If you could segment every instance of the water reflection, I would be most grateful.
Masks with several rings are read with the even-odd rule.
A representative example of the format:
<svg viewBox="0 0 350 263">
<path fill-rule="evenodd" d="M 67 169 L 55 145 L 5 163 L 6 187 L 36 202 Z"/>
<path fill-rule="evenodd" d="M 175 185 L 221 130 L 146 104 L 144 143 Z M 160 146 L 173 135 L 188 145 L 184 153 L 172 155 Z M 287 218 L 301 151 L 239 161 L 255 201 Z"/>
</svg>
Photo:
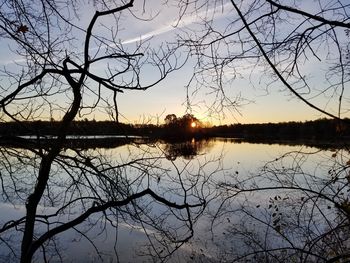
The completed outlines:
<svg viewBox="0 0 350 263">
<path fill-rule="evenodd" d="M 349 193 L 350 155 L 348 149 L 323 150 L 312 147 L 269 144 L 256 144 L 219 139 L 168 143 L 156 141 L 148 144 L 137 143 L 119 146 L 115 148 L 71 149 L 61 154 L 55 162 L 45 196 L 40 205 L 37 220 L 37 236 L 64 224 L 93 208 L 126 199 L 150 189 L 157 197 L 148 194 L 119 207 L 117 203 L 98 213 L 93 214 L 80 224 L 45 243 L 45 253 L 54 262 L 62 258 L 64 262 L 138 262 L 142 261 L 199 262 L 310 262 L 345 261 L 350 247 L 349 223 L 350 213 Z M 0 261 L 18 261 L 26 198 L 31 191 L 36 177 L 35 171 L 39 164 L 37 154 L 33 151 L 2 147 L 1 152 L 1 183 L 2 187 L 1 222 Z M 44 262 L 41 249 L 36 255 L 36 262 Z M 4 230 L 13 222 L 20 222 L 10 231 Z M 184 205 L 182 210 L 173 204 Z"/>
<path fill-rule="evenodd" d="M 217 254 L 221 261 L 256 262 L 348 262 L 350 249 L 349 200 L 349 191 L 350 157 L 348 149 L 340 149 L 329 151 L 323 151 L 315 148 L 297 147 L 273 147 L 284 153 L 271 155 L 270 147 L 265 145 L 270 161 L 265 160 L 264 165 L 259 166 L 242 176 L 237 173 L 222 179 L 218 183 L 222 197 L 217 203 L 220 208 L 213 211 L 211 215 L 213 220 L 209 229 L 216 247 L 212 249 L 212 254 Z"/>
<path fill-rule="evenodd" d="M 161 147 L 164 152 L 167 159 L 170 160 L 176 160 L 177 157 L 181 157 L 187 160 L 190 160 L 196 157 L 196 155 L 202 154 L 210 151 L 214 144 L 214 140 L 197 140 L 194 138 L 190 139 L 192 140 L 187 141 L 173 142 L 169 143 L 169 142 L 162 145 Z"/>
</svg>

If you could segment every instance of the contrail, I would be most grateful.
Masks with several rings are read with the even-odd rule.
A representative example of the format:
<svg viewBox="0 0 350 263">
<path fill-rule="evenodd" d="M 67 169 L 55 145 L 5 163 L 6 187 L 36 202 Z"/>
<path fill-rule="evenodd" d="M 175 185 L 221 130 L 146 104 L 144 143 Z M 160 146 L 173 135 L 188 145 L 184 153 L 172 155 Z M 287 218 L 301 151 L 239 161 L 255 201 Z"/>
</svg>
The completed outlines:
<svg viewBox="0 0 350 263">
<path fill-rule="evenodd" d="M 195 15 L 189 15 L 181 19 L 179 23 L 177 22 L 179 21 L 174 21 L 157 29 L 141 35 L 139 37 L 135 37 L 121 42 L 123 43 L 121 44 L 128 44 L 140 41 L 172 31 L 176 29 L 182 28 L 193 23 L 199 22 L 205 18 L 214 15 L 217 11 L 218 7 L 214 8 L 212 8 L 205 11 L 203 11 Z M 222 8 L 223 12 L 216 16 L 216 18 L 220 18 L 228 14 L 229 12 L 232 8 L 232 4 L 230 3 L 226 3 Z"/>
</svg>

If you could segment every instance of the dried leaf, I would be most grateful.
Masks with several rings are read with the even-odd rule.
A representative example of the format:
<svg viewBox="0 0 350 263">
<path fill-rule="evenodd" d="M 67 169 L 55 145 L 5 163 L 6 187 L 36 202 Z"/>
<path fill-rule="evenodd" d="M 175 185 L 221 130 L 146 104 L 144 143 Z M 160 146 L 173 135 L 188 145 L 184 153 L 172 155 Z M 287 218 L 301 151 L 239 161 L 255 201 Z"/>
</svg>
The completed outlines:
<svg viewBox="0 0 350 263">
<path fill-rule="evenodd" d="M 20 25 L 17 29 L 17 33 L 24 33 L 28 32 L 29 29 L 28 26 L 24 25 Z"/>
</svg>

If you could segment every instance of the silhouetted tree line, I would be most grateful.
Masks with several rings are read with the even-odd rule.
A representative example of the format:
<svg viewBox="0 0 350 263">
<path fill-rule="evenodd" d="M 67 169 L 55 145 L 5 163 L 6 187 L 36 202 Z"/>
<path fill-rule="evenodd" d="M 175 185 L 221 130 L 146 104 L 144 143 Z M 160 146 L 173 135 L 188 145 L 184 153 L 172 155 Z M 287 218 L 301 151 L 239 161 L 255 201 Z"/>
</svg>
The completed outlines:
<svg viewBox="0 0 350 263">
<path fill-rule="evenodd" d="M 149 130 L 149 128 L 146 124 L 142 129 L 137 129 L 134 125 L 130 124 L 118 123 L 111 121 L 91 121 L 86 120 L 82 121 L 74 121 L 68 128 L 68 135 L 118 135 L 133 134 L 140 130 L 145 129 Z M 37 121 L 33 122 L 24 122 L 18 123 L 14 122 L 0 123 L 0 134 L 4 136 L 5 135 L 57 135 L 60 123 L 55 121 Z"/>
<path fill-rule="evenodd" d="M 91 120 L 73 121 L 67 129 L 67 135 L 134 135 L 152 137 L 169 138 L 186 137 L 189 135 L 193 136 L 197 133 L 201 133 L 201 123 L 197 118 L 190 114 L 186 114 L 181 117 L 177 117 L 174 114 L 166 115 L 165 124 L 160 126 L 152 124 L 128 124 L 112 121 L 99 121 Z M 58 134 L 60 122 L 52 121 L 36 121 L 32 122 L 28 121 L 19 123 L 15 122 L 8 122 L 0 123 L 0 136 L 15 136 L 26 135 L 39 136 L 50 135 L 54 136 Z"/>
<path fill-rule="evenodd" d="M 342 138 L 350 136 L 350 128 L 347 120 L 340 122 L 338 120 L 330 119 L 319 119 L 314 121 L 298 122 L 268 123 L 254 124 L 238 124 L 217 126 L 207 129 L 207 136 L 237 137 L 245 139 L 254 139 L 252 140 L 267 139 L 275 140 L 282 139 L 331 139 Z"/>
<path fill-rule="evenodd" d="M 68 134 L 73 135 L 129 135 L 142 136 L 172 140 L 183 139 L 190 137 L 232 137 L 257 140 L 262 139 L 270 140 L 287 139 L 324 139 L 345 138 L 350 136 L 350 130 L 349 125 L 345 122 L 329 119 L 319 119 L 314 121 L 298 122 L 269 123 L 251 124 L 238 124 L 214 126 L 209 128 L 203 127 L 200 121 L 191 114 L 187 114 L 181 117 L 177 117 L 173 114 L 168 114 L 165 119 L 165 124 L 159 126 L 151 124 L 132 124 L 118 123 L 111 121 L 90 121 L 86 120 L 73 122 L 68 129 Z M 23 123 L 9 122 L 0 124 L 0 136 L 6 136 L 31 135 L 37 136 L 52 135 L 57 135 L 59 123 L 54 121 L 36 121 L 34 122 L 21 122 Z"/>
</svg>

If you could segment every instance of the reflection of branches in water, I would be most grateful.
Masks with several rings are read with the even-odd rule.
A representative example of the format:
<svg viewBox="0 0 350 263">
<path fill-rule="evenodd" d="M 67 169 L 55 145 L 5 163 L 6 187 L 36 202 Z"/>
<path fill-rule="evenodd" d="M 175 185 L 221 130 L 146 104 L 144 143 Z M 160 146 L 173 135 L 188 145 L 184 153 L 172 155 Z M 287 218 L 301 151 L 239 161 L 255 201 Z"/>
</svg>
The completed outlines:
<svg viewBox="0 0 350 263">
<path fill-rule="evenodd" d="M 231 177 L 231 181 L 221 182 L 222 202 L 220 207 L 214 215 L 214 222 L 212 228 L 213 236 L 217 236 L 218 231 L 222 231 L 224 235 L 217 240 L 221 240 L 217 250 L 224 254 L 223 259 L 228 260 L 248 260 L 268 262 L 336 262 L 350 259 L 349 190 L 349 152 L 345 150 L 339 150 L 333 153 L 319 151 L 306 153 L 300 152 L 291 152 L 265 165 L 258 174 L 243 178 L 236 175 Z M 223 228 L 223 223 L 229 225 Z M 237 243 L 242 245 L 232 245 Z"/>
<path fill-rule="evenodd" d="M 87 240 L 95 250 L 96 260 L 106 259 L 103 249 L 95 240 L 114 230 L 118 238 L 113 239 L 116 252 L 123 252 L 119 245 L 126 241 L 117 235 L 125 224 L 138 233 L 144 233 L 148 241 L 144 247 L 145 240 L 137 244 L 137 253 L 147 259 L 153 258 L 162 261 L 183 254 L 200 262 L 234 261 L 243 262 L 250 260 L 257 262 L 329 262 L 346 259 L 349 248 L 349 154 L 347 150 L 328 151 L 310 150 L 290 152 L 264 165 L 258 173 L 246 174 L 224 170 L 223 156 L 210 159 L 205 153 L 190 159 L 182 158 L 168 159 L 168 153 L 161 142 L 154 145 L 135 144 L 112 149 L 67 150 L 60 153 L 55 160 L 50 178 L 36 215 L 36 245 L 44 244 L 39 250 L 54 260 L 59 258 L 66 259 L 64 243 L 60 243 L 60 236 L 53 236 L 71 225 L 76 233 L 75 241 Z M 22 208 L 27 195 L 32 189 L 40 151 L 3 148 L 1 152 L 0 165 L 5 168 L 1 171 L 2 201 Z M 8 261 L 18 261 L 18 237 L 26 218 L 22 215 L 2 218 L 2 225 L 0 231 L 2 260 L 9 254 Z M 210 219 L 206 217 L 206 208 L 215 212 Z M 211 232 L 206 230 L 212 219 Z M 198 226 L 204 233 L 198 235 Z M 38 252 L 34 258 L 40 260 Z M 196 153 L 202 153 L 206 147 Z M 211 146 L 211 142 L 203 142 Z M 120 253 L 120 261 L 124 259 Z"/>
<path fill-rule="evenodd" d="M 182 157 L 186 159 L 192 159 L 197 155 L 209 150 L 209 149 L 213 147 L 214 143 L 213 141 L 209 140 L 197 140 L 193 138 L 192 140 L 188 141 L 175 142 L 171 143 L 167 143 L 162 146 L 161 146 L 165 154 L 167 159 L 171 160 L 175 160 L 178 157 Z"/>
<path fill-rule="evenodd" d="M 93 229 L 100 228 L 100 234 L 112 227 L 118 229 L 119 225 L 125 223 L 144 232 L 149 242 L 147 247 L 140 248 L 143 255 L 155 257 L 164 261 L 193 236 L 193 226 L 209 201 L 210 192 L 206 190 L 211 175 L 220 170 L 220 166 L 214 166 L 212 173 L 206 174 L 206 167 L 219 160 L 207 160 L 203 163 L 192 160 L 180 162 L 168 161 L 159 149 L 142 145 L 135 146 L 127 146 L 117 151 L 101 149 L 87 150 L 68 150 L 58 155 L 52 168 L 52 173 L 35 218 L 36 224 L 36 238 L 31 249 L 42 251 L 45 257 L 65 260 L 65 256 L 60 247 L 57 235 L 69 229 L 74 229 L 79 237 L 74 240 L 87 239 L 96 251 L 96 255 L 103 259 L 100 249 L 95 243 Z M 4 148 L 0 160 L 2 167 L 9 167 L 1 171 L 2 200 L 22 207 L 24 199 L 32 189 L 33 183 L 36 179 L 35 168 L 38 164 L 35 154 L 30 154 L 27 150 Z M 2 258 L 18 261 L 18 235 L 26 221 L 26 217 L 18 217 L 4 222 L 0 228 L 2 248 L 8 247 L 7 251 L 2 250 Z M 118 247 L 116 238 L 115 248 Z M 38 254 L 34 259 L 39 260 Z"/>
</svg>

